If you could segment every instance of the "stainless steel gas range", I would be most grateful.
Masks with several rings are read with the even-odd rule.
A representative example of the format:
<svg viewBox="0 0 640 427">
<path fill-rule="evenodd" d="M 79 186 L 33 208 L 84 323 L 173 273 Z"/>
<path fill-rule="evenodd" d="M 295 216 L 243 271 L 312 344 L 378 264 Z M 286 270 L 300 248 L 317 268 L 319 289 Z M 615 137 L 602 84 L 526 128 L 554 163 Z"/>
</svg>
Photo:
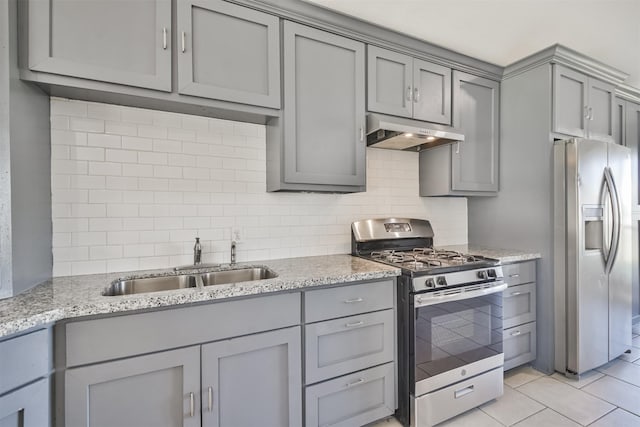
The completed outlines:
<svg viewBox="0 0 640 427">
<path fill-rule="evenodd" d="M 431 426 L 500 396 L 503 392 L 502 305 L 502 292 L 507 286 L 503 281 L 503 272 L 497 260 L 456 252 L 433 249 L 433 231 L 428 221 L 418 219 L 388 218 L 359 221 L 352 223 L 352 254 L 401 268 L 402 272 L 398 282 L 398 377 L 399 406 L 395 416 L 406 426 L 419 427 Z"/>
</svg>

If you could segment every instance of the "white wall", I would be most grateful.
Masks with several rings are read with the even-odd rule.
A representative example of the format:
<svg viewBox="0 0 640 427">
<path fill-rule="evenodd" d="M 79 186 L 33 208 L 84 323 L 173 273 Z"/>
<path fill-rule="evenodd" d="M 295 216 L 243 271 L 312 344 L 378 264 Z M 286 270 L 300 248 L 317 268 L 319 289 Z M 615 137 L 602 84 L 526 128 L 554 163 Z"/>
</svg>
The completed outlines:
<svg viewBox="0 0 640 427">
<path fill-rule="evenodd" d="M 432 220 L 436 245 L 462 244 L 467 242 L 467 204 L 465 198 L 422 198 L 418 196 L 418 153 L 371 149 L 367 151 L 367 193 L 343 194 L 267 193 L 265 175 L 265 126 L 172 113 L 57 98 L 51 98 L 52 163 L 52 197 L 54 276 L 161 268 L 191 263 L 194 237 L 199 235 L 203 244 L 203 262 L 228 262 L 231 237 L 239 232 L 237 252 L 238 262 L 350 252 L 350 225 L 353 220 L 390 216 L 418 217 Z"/>
</svg>

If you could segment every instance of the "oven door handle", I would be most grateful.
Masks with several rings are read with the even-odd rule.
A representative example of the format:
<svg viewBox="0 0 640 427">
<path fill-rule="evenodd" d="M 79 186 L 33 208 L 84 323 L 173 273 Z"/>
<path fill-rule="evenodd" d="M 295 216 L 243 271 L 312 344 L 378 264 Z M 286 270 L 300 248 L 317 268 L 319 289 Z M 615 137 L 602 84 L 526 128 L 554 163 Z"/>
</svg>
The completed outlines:
<svg viewBox="0 0 640 427">
<path fill-rule="evenodd" d="M 469 291 L 464 291 L 453 293 L 446 293 L 443 291 L 438 291 L 430 293 L 420 294 L 415 295 L 414 300 L 414 305 L 416 308 L 426 306 L 447 302 L 477 297 L 491 294 L 501 292 L 508 288 L 508 284 L 501 281 L 497 281 L 490 287 L 482 288 Z"/>
</svg>

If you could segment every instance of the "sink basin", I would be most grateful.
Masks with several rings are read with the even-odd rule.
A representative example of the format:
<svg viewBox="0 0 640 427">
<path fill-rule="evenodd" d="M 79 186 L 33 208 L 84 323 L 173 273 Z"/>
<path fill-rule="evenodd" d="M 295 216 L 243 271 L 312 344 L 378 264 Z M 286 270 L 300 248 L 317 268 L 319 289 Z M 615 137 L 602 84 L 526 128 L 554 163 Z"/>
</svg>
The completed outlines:
<svg viewBox="0 0 640 427">
<path fill-rule="evenodd" d="M 225 284 L 266 279 L 277 277 L 277 274 L 265 267 L 253 267 L 251 268 L 244 268 L 238 269 L 217 271 L 205 273 L 201 275 L 204 286 L 208 286 Z"/>
<path fill-rule="evenodd" d="M 169 276 L 144 278 L 125 280 L 117 280 L 107 287 L 103 293 L 104 296 L 114 296 L 163 291 L 196 287 L 196 276 L 190 275 L 178 275 L 176 276 Z"/>
</svg>

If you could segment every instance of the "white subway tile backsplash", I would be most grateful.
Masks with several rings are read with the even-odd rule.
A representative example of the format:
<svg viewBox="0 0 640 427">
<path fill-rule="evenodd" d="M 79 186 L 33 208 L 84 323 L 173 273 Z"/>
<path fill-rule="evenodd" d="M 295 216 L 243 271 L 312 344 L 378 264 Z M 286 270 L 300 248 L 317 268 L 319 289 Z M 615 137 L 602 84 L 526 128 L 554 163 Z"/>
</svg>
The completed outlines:
<svg viewBox="0 0 640 427">
<path fill-rule="evenodd" d="M 87 134 L 87 144 L 88 146 L 108 148 L 121 148 L 121 142 L 122 138 L 118 135 L 98 134 Z"/>
<path fill-rule="evenodd" d="M 396 215 L 426 218 L 432 220 L 438 245 L 465 243 L 467 238 L 466 198 L 422 198 L 418 196 L 418 157 L 416 153 L 367 149 L 367 193 L 343 194 L 266 193 L 266 145 L 265 126 L 106 104 L 51 98 L 53 251 L 55 275 L 111 272 L 172 266 L 191 263 L 194 237 L 200 236 L 203 246 L 203 259 L 207 262 L 229 262 L 229 241 L 238 238 L 237 254 L 240 261 L 350 252 L 350 223 L 358 219 Z"/>
</svg>

